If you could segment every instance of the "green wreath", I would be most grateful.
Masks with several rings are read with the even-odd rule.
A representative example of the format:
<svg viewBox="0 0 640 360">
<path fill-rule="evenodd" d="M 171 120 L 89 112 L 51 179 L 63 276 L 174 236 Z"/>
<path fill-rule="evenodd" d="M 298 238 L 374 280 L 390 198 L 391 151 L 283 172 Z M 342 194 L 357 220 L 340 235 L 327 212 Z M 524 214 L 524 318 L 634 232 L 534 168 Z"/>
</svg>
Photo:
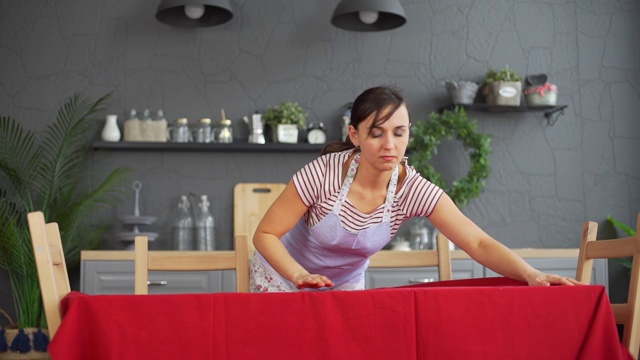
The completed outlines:
<svg viewBox="0 0 640 360">
<path fill-rule="evenodd" d="M 412 127 L 412 134 L 407 151 L 410 157 L 410 164 L 424 177 L 444 190 L 459 208 L 463 207 L 472 199 L 480 195 L 484 188 L 484 180 L 488 178 L 490 171 L 490 161 L 488 157 L 491 153 L 491 136 L 477 133 L 475 120 L 469 121 L 463 108 L 457 106 L 453 111 L 445 110 L 441 113 L 431 113 L 429 120 L 416 122 Z M 437 149 L 442 139 L 453 139 L 454 135 L 456 139 L 462 141 L 464 147 L 469 153 L 471 164 L 470 170 L 465 177 L 453 182 L 451 186 L 447 186 L 446 182 L 430 163 L 432 155 L 437 153 Z"/>
</svg>

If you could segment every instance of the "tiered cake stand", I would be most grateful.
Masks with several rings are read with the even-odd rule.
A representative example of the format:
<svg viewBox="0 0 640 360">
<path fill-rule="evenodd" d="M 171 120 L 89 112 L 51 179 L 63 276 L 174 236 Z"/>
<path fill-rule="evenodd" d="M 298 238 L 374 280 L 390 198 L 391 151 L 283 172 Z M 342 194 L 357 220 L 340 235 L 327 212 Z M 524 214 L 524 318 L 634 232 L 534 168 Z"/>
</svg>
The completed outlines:
<svg viewBox="0 0 640 360">
<path fill-rule="evenodd" d="M 127 241 L 132 243 L 127 246 L 127 249 L 133 250 L 135 246 L 134 241 L 136 236 L 144 235 L 148 237 L 149 241 L 153 241 L 158 237 L 158 233 L 152 232 L 141 232 L 138 227 L 140 225 L 150 225 L 154 223 L 157 217 L 152 216 L 141 216 L 139 209 L 139 195 L 142 185 L 140 181 L 136 180 L 132 183 L 132 187 L 135 193 L 134 214 L 132 215 L 125 215 L 120 217 L 121 222 L 126 226 L 132 227 L 131 231 L 118 233 L 118 239 L 122 241 Z"/>
</svg>

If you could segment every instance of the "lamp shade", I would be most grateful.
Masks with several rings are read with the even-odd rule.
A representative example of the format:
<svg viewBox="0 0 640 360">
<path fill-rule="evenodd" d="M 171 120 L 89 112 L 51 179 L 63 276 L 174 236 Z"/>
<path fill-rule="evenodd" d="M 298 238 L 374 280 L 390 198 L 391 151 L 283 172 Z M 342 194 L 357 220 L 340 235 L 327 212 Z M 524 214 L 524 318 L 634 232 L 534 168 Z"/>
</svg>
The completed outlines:
<svg viewBox="0 0 640 360">
<path fill-rule="evenodd" d="M 365 32 L 390 30 L 401 26 L 406 23 L 406 19 L 404 10 L 398 0 L 341 0 L 334 11 L 331 22 L 334 26 L 347 30 Z"/>
<path fill-rule="evenodd" d="M 197 27 L 205 27 L 219 25 L 228 22 L 233 16 L 230 4 L 228 0 L 162 0 L 159 5 L 156 14 L 156 19 L 162 22 L 173 26 L 194 28 Z"/>
</svg>

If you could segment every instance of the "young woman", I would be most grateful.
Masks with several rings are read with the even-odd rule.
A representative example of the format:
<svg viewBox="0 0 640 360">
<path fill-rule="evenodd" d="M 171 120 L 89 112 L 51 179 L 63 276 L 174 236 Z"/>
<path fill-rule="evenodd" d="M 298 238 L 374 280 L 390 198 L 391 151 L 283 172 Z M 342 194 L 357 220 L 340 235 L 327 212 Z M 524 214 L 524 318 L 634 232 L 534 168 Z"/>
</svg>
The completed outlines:
<svg viewBox="0 0 640 360">
<path fill-rule="evenodd" d="M 487 234 L 461 212 L 444 191 L 424 178 L 408 165 L 404 156 L 409 141 L 410 119 L 408 110 L 401 93 L 394 88 L 383 86 L 369 89 L 358 96 L 352 107 L 348 138 L 342 143 L 328 145 L 321 156 L 298 171 L 265 215 L 257 229 L 253 240 L 256 250 L 251 262 L 250 292 L 281 292 L 325 288 L 351 290 L 364 289 L 364 273 L 367 268 L 369 257 L 384 247 L 393 237 L 402 223 L 411 217 L 425 216 L 447 237 L 479 263 L 504 276 L 524 281 L 530 285 L 577 284 L 574 279 L 542 273 L 532 267 L 510 250 Z"/>
</svg>

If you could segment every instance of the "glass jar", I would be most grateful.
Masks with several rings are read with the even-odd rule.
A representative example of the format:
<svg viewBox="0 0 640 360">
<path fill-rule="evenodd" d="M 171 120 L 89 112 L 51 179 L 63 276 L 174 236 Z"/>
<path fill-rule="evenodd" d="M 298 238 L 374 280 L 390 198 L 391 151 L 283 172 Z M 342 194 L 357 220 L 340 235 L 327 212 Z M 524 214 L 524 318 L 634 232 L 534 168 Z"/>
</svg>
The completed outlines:
<svg viewBox="0 0 640 360">
<path fill-rule="evenodd" d="M 193 138 L 196 143 L 211 143 L 213 140 L 212 135 L 211 122 L 211 118 L 200 118 L 197 126 L 194 130 Z"/>
<path fill-rule="evenodd" d="M 175 143 L 186 143 L 191 140 L 191 136 L 188 125 L 188 118 L 177 118 L 174 123 L 168 130 L 168 140 Z"/>
<path fill-rule="evenodd" d="M 232 126 L 231 120 L 227 119 L 224 119 L 220 121 L 220 126 L 218 132 L 218 136 L 217 141 L 220 143 L 232 143 L 233 141 L 233 135 Z"/>
</svg>

